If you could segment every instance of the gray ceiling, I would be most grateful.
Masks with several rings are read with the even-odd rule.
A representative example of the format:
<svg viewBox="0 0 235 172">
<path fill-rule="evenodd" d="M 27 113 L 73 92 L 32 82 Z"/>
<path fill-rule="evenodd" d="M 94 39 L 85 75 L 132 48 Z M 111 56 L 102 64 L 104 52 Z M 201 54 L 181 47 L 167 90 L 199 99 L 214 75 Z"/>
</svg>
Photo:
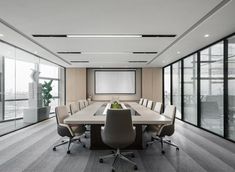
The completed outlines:
<svg viewBox="0 0 235 172">
<path fill-rule="evenodd" d="M 235 0 L 179 0 L 175 1 L 169 0 L 149 0 L 145 1 L 141 0 L 106 0 L 94 1 L 88 0 L 84 1 L 80 0 L 27 0 L 23 1 L 17 0 L 0 0 L 0 14 L 1 18 L 0 31 L 5 36 L 0 38 L 4 40 L 33 52 L 37 51 L 38 55 L 51 60 L 66 67 L 160 67 L 167 64 L 231 33 L 235 32 Z M 178 36 L 171 38 L 69 38 L 65 37 L 61 38 L 43 38 L 33 37 L 32 34 L 175 34 Z M 59 51 L 94 52 L 90 54 L 58 54 Z M 125 54 L 122 52 L 158 52 L 158 54 Z M 147 61 L 147 63 L 128 63 L 128 61 Z M 89 63 L 72 63 L 69 61 L 84 61 L 89 61 Z M 210 38 L 204 38 L 204 34 L 210 34 Z M 180 50 L 180 54 L 176 53 Z"/>
</svg>

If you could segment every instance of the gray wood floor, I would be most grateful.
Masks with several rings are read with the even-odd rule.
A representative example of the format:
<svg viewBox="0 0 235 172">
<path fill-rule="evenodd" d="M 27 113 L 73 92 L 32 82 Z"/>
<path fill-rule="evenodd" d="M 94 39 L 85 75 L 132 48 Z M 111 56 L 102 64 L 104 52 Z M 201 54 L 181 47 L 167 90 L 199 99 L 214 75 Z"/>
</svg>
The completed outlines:
<svg viewBox="0 0 235 172">
<path fill-rule="evenodd" d="M 68 155 L 66 153 L 66 146 L 58 148 L 56 152 L 52 151 L 52 146 L 60 141 L 62 139 L 57 135 L 56 128 L 55 119 L 53 118 L 48 120 L 15 132 L 0 138 L 0 172 L 49 172 L 53 171 L 60 172 L 103 172 L 110 171 L 112 160 L 105 161 L 102 165 L 98 161 L 98 157 L 102 155 L 109 154 L 109 150 L 92 151 L 84 148 L 78 144 L 74 144 L 71 149 L 72 154 Z M 180 151 L 178 152 L 173 148 L 165 145 L 166 154 L 162 155 L 160 151 L 160 145 L 157 143 L 144 150 L 133 150 L 136 156 L 133 160 L 137 163 L 140 172 L 154 172 L 158 171 L 171 172 L 188 172 L 203 172 L 207 171 L 212 172 L 235 172 L 235 144 L 182 122 L 180 121 L 176 121 L 176 132 L 170 139 L 180 147 Z M 118 171 L 133 171 L 132 166 L 122 161 L 118 161 L 117 166 Z M 81 139 L 88 144 L 89 140 L 87 139 Z"/>
</svg>

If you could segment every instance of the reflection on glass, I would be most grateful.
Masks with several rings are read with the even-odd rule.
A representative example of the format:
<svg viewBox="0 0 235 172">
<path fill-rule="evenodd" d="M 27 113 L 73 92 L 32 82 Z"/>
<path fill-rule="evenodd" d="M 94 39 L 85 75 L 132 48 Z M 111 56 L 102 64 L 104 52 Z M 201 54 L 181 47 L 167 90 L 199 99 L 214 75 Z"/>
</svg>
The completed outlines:
<svg viewBox="0 0 235 172">
<path fill-rule="evenodd" d="M 170 66 L 166 67 L 164 69 L 164 105 L 167 106 L 165 105 L 169 105 L 171 104 L 170 99 L 170 94 L 171 96 L 170 89 L 171 91 L 170 86 L 171 88 L 170 81 L 171 83 L 170 76 Z"/>
<path fill-rule="evenodd" d="M 45 64 L 44 64 L 45 62 L 44 60 L 44 63 L 41 63 L 40 64 L 40 70 L 41 74 L 40 72 L 40 77 L 53 78 L 58 78 L 59 76 L 59 74 L 58 67 L 56 66 Z M 42 62 L 42 60 L 40 61 Z"/>
<path fill-rule="evenodd" d="M 235 141 L 235 88 L 234 90 L 235 82 L 235 36 L 234 36 L 228 39 L 228 45 L 228 121 L 229 119 L 228 124 L 229 124 L 228 129 L 228 137 L 233 140 Z"/>
<path fill-rule="evenodd" d="M 39 58 L 33 55 L 3 43 L 0 43 L 0 122 L 0 135 L 11 131 L 28 125 L 40 121 L 42 116 L 38 115 L 39 111 L 45 114 L 42 110 L 42 99 L 40 99 L 41 95 L 39 83 L 39 79 L 36 75 L 32 75 L 41 70 L 41 80 L 40 81 L 54 79 L 52 87 L 53 87 L 52 94 L 55 98 L 51 103 L 51 112 L 54 112 L 55 106 L 58 106 L 60 103 L 64 105 L 64 80 L 60 77 L 64 77 L 64 68 L 59 67 L 52 64 L 43 60 L 40 60 L 43 63 L 39 63 Z"/>
<path fill-rule="evenodd" d="M 173 88 L 173 92 L 172 96 L 173 100 L 173 105 L 177 106 L 176 107 L 176 117 L 181 119 L 182 116 L 181 111 L 181 61 L 178 62 L 173 64 L 172 67 L 173 72 L 172 75 L 173 75 L 172 78 L 173 84 L 172 82 Z"/>
<path fill-rule="evenodd" d="M 196 54 L 186 58 L 183 60 L 184 66 L 184 89 L 184 97 L 183 95 L 184 101 L 184 120 L 191 123 L 196 125 L 197 123 L 197 56 Z"/>
<path fill-rule="evenodd" d="M 200 52 L 201 53 L 200 70 L 201 79 L 200 77 L 201 97 L 201 126 L 204 128 L 216 133 L 220 135 L 223 135 L 223 129 L 224 131 L 223 124 L 223 80 L 223 43 L 221 42 L 215 45 Z"/>
</svg>

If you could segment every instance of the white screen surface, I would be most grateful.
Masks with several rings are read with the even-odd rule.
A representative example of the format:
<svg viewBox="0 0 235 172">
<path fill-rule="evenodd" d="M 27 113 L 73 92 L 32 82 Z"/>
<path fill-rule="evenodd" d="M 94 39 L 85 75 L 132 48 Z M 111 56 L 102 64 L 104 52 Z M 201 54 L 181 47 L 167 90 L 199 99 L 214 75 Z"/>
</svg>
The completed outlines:
<svg viewBox="0 0 235 172">
<path fill-rule="evenodd" d="M 98 94 L 135 94 L 136 90 L 135 89 L 135 71 L 125 71 L 119 70 L 121 71 L 95 71 L 95 93 Z"/>
</svg>

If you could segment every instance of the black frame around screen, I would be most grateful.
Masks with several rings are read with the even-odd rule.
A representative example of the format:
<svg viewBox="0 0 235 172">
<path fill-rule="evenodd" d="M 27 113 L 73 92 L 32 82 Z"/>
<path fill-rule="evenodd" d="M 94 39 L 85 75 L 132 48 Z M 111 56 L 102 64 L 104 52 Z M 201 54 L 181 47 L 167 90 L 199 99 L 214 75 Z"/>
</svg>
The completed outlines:
<svg viewBox="0 0 235 172">
<path fill-rule="evenodd" d="M 97 95 L 111 95 L 113 94 L 118 95 L 122 95 L 120 94 L 125 95 L 135 95 L 136 93 L 136 69 L 117 69 L 111 70 L 113 69 L 101 70 L 98 69 L 94 71 L 94 93 Z M 129 71 L 134 72 L 135 85 L 135 89 L 134 93 L 97 93 L 96 90 L 96 72 L 118 72 L 116 71 L 121 72 L 125 72 Z"/>
</svg>

